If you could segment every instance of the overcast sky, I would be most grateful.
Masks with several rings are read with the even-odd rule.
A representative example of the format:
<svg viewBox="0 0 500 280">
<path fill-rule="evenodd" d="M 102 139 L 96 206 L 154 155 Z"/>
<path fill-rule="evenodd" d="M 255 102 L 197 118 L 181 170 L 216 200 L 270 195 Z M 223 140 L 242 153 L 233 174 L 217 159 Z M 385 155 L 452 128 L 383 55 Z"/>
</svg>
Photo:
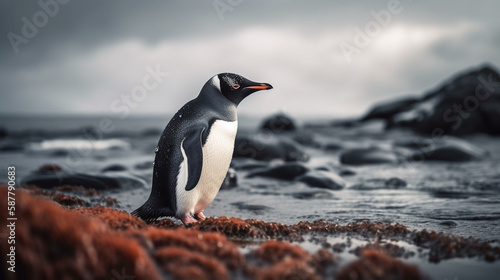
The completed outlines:
<svg viewBox="0 0 500 280">
<path fill-rule="evenodd" d="M 410 94 L 419 94 L 435 86 L 458 71 L 488 63 L 498 69 L 500 65 L 500 1 L 416 1 L 407 0 L 374 1 L 196 0 L 159 1 L 47 0 L 35 1 L 5 0 L 0 3 L 1 58 L 0 73 L 1 96 L 0 113 L 41 114 L 116 114 L 120 115 L 171 114 L 198 94 L 204 83 L 217 72 L 234 72 L 256 81 L 272 83 L 274 90 L 253 94 L 239 106 L 240 113 L 260 116 L 282 111 L 297 116 L 314 115 L 336 117 L 360 115 L 376 102 Z"/>
</svg>

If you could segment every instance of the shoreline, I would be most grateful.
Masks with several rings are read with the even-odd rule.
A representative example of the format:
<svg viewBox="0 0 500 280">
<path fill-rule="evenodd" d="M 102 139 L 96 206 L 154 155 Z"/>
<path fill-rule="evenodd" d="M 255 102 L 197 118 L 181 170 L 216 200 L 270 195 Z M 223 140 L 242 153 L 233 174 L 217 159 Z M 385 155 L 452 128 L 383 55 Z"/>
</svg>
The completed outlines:
<svg viewBox="0 0 500 280">
<path fill-rule="evenodd" d="M 451 268 L 460 270 L 458 264 L 465 262 L 466 266 L 484 264 L 491 269 L 481 270 L 491 276 L 500 257 L 500 248 L 484 242 L 443 233 L 409 230 L 403 225 L 362 222 L 344 225 L 317 221 L 290 225 L 227 217 L 210 218 L 188 228 L 169 219 L 165 219 L 149 224 L 125 212 L 104 206 L 83 207 L 76 197 L 56 195 L 51 191 L 30 188 L 18 192 L 18 242 L 17 261 L 19 266 L 28 265 L 31 270 L 19 273 L 49 273 L 60 276 L 66 273 L 83 273 L 77 252 L 81 250 L 90 258 L 84 266 L 96 266 L 91 272 L 93 278 L 104 277 L 111 278 L 114 274 L 123 272 L 138 279 L 162 279 L 168 274 L 177 279 L 187 279 L 187 274 L 194 277 L 200 273 L 207 279 L 284 279 L 279 277 L 297 276 L 301 279 L 322 279 L 334 276 L 338 279 L 346 279 L 355 273 L 362 277 L 378 275 L 382 279 L 401 277 L 413 279 L 428 279 L 426 275 L 436 276 Z M 179 275 L 180 268 L 172 265 L 178 261 L 184 272 Z M 58 262 L 63 262 L 74 270 L 61 267 Z M 46 249 L 32 247 L 27 244 L 36 244 Z M 0 192 L 6 192 L 6 188 L 2 185 Z M 60 252 L 53 256 L 52 250 Z M 430 262 L 438 265 L 429 266 Z"/>
</svg>

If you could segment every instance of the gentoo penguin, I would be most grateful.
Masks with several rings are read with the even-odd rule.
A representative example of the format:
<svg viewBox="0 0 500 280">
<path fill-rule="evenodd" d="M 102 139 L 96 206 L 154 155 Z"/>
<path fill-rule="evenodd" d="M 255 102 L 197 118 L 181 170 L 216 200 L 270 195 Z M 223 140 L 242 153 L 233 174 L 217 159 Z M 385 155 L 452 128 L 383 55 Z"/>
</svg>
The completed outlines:
<svg viewBox="0 0 500 280">
<path fill-rule="evenodd" d="M 173 117 L 164 130 L 157 147 L 153 171 L 152 189 L 148 201 L 131 213 L 147 221 L 151 221 L 163 216 L 173 216 L 179 218 L 186 225 L 205 219 L 203 211 L 215 198 L 228 171 L 232 157 L 237 129 L 237 106 L 245 98 L 256 91 L 272 89 L 270 84 L 253 82 L 239 75 L 231 73 L 222 73 L 214 76 L 206 82 L 198 96 L 183 106 Z"/>
</svg>

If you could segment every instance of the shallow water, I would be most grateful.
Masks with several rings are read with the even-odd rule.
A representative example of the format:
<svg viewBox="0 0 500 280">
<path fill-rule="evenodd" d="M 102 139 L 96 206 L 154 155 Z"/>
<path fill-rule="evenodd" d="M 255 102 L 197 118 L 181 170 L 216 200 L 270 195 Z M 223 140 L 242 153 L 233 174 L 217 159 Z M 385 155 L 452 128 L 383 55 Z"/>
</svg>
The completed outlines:
<svg viewBox="0 0 500 280">
<path fill-rule="evenodd" d="M 305 164 L 310 168 L 325 167 L 335 167 L 353 171 L 354 175 L 343 176 L 347 184 L 344 189 L 336 191 L 309 187 L 303 183 L 262 178 L 245 178 L 247 171 L 238 171 L 238 185 L 235 189 L 221 190 L 213 203 L 205 210 L 205 214 L 211 216 L 231 216 L 292 224 L 301 221 L 323 220 L 342 224 L 359 221 L 391 223 L 400 223 L 417 230 L 424 229 L 447 232 L 466 237 L 471 236 L 487 241 L 500 240 L 500 139 L 487 136 L 474 136 L 465 139 L 470 142 L 489 151 L 491 155 L 483 160 L 463 163 L 429 162 L 351 166 L 339 164 L 339 150 L 325 151 L 320 149 L 303 147 L 312 159 Z M 4 127 L 12 134 L 0 140 L 0 146 L 15 142 L 22 144 L 22 149 L 1 152 L 3 166 L 17 165 L 18 181 L 44 164 L 54 163 L 68 170 L 81 173 L 100 173 L 103 168 L 117 164 L 127 168 L 125 172 L 142 178 L 148 183 L 144 188 L 126 191 L 113 191 L 108 194 L 118 200 L 123 210 L 130 211 L 141 205 L 149 195 L 153 158 L 162 120 L 135 119 L 108 135 L 89 137 L 82 133 L 99 119 L 78 119 L 79 128 L 69 129 L 70 125 L 59 119 L 62 128 L 55 131 L 54 120 L 38 119 L 36 124 L 19 121 L 0 124 Z M 414 134 L 401 131 L 385 132 L 375 125 L 363 128 L 308 128 L 307 133 L 319 138 L 337 141 L 346 147 L 375 146 L 386 146 L 398 139 L 418 139 Z M 360 188 L 359 185 L 371 180 L 384 180 L 395 177 L 404 180 L 408 186 L 397 189 L 378 187 L 374 189 Z M 252 121 L 240 126 L 243 130 L 252 131 Z M 34 125 L 41 127 L 36 134 L 31 133 Z"/>
</svg>

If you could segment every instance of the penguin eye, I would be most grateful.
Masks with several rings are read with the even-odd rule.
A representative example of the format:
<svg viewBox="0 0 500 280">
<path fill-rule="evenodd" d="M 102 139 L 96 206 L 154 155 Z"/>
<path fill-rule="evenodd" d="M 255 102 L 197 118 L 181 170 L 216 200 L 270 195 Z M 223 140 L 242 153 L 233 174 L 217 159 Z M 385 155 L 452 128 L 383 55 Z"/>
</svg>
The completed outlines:
<svg viewBox="0 0 500 280">
<path fill-rule="evenodd" d="M 234 84 L 231 86 L 235 89 L 241 88 L 240 87 L 240 85 L 238 84 Z"/>
</svg>

